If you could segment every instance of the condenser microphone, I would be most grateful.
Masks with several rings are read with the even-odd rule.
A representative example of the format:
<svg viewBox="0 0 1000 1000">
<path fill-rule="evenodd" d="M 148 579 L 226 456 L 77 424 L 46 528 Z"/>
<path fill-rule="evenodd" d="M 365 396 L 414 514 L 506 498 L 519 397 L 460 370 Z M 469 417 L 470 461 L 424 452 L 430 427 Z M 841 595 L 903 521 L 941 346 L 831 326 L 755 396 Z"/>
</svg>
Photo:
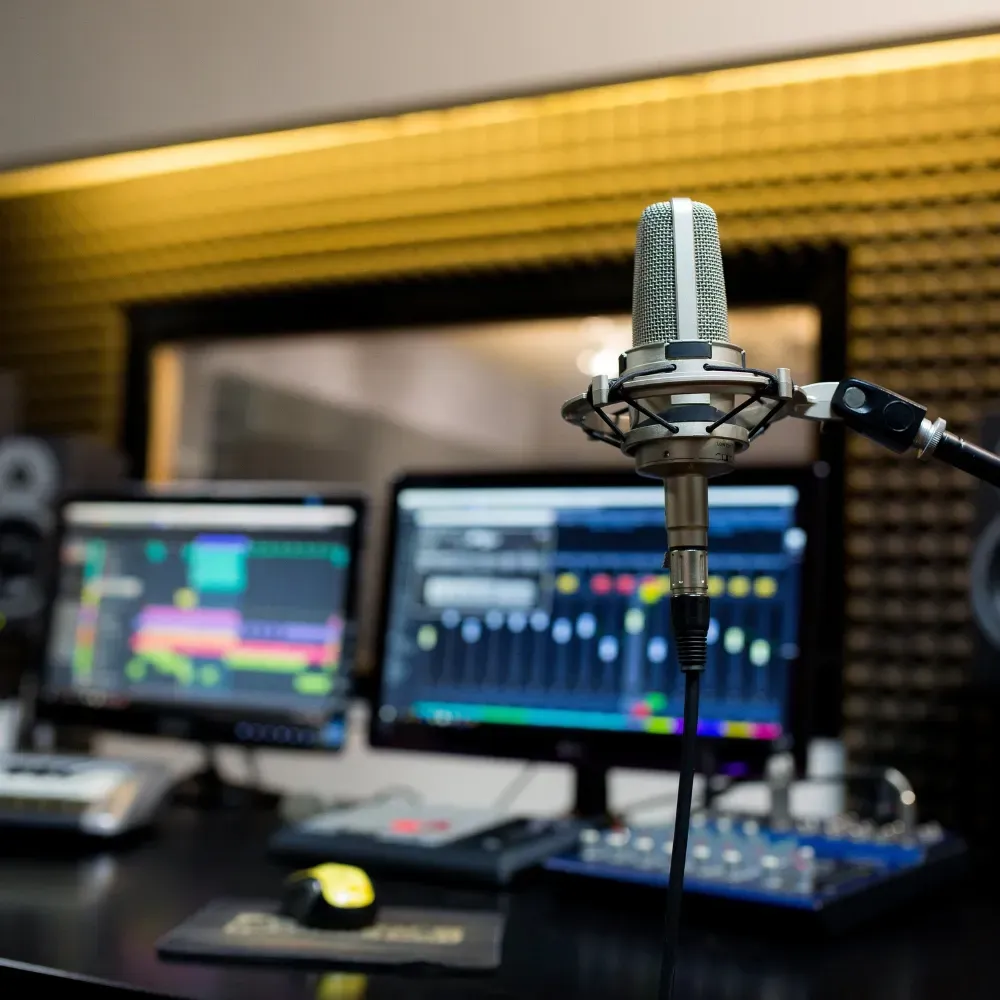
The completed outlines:
<svg viewBox="0 0 1000 1000">
<path fill-rule="evenodd" d="M 641 474 L 658 476 L 664 480 L 671 623 L 678 661 L 686 676 L 681 768 L 667 904 L 665 945 L 660 992 L 665 998 L 672 995 L 695 762 L 695 739 L 698 723 L 699 677 L 705 666 L 709 617 L 708 576 L 708 478 L 726 470 L 735 455 L 735 444 L 714 440 L 708 428 L 724 413 L 712 392 L 669 391 L 647 397 L 630 418 L 633 432 L 644 436 L 629 449 Z M 621 378 L 639 381 L 651 367 L 667 377 L 691 365 L 714 361 L 717 344 L 721 353 L 729 349 L 726 296 L 716 215 L 709 206 L 684 197 L 646 207 L 638 223 L 633 276 L 633 347 L 623 358 Z"/>
<path fill-rule="evenodd" d="M 638 224 L 633 275 L 633 346 L 620 356 L 618 376 L 595 375 L 588 390 L 564 403 L 563 418 L 582 427 L 591 438 L 615 444 L 634 461 L 637 473 L 664 481 L 672 623 L 678 660 L 684 670 L 703 670 L 708 622 L 707 532 L 708 524 L 707 479 L 731 471 L 736 457 L 791 398 L 794 387 L 787 369 L 773 374 L 746 367 L 744 350 L 729 342 L 725 281 L 716 215 L 709 206 L 683 197 L 647 206 Z"/>
<path fill-rule="evenodd" d="M 671 619 L 676 657 L 685 677 L 680 775 L 667 901 L 666 932 L 660 986 L 661 998 L 672 994 L 680 910 L 695 766 L 700 674 L 705 665 L 709 616 L 708 573 L 708 479 L 731 470 L 735 457 L 774 413 L 761 402 L 766 392 L 779 399 L 778 377 L 747 368 L 743 351 L 729 342 L 726 294 L 717 220 L 711 207 L 682 197 L 646 207 L 638 224 L 633 275 L 633 346 L 620 357 L 618 376 L 596 375 L 587 391 L 563 404 L 563 418 L 582 427 L 591 438 L 613 443 L 634 460 L 638 473 L 664 481 Z M 739 419 L 744 410 L 759 403 L 754 426 Z"/>
<path fill-rule="evenodd" d="M 717 219 L 710 206 L 682 197 L 646 207 L 638 224 L 633 275 L 633 347 L 624 357 L 623 374 L 635 373 L 636 381 L 652 365 L 670 365 L 674 372 L 694 368 L 704 382 L 706 361 L 743 365 L 742 351 L 729 345 L 726 294 Z M 729 470 L 739 442 L 706 430 L 733 405 L 731 393 L 680 391 L 647 397 L 632 424 L 634 436 L 643 435 L 630 449 L 640 473 L 664 479 L 665 503 L 672 614 L 677 655 L 684 670 L 704 667 L 706 634 L 709 622 L 707 598 L 708 478 Z"/>
</svg>

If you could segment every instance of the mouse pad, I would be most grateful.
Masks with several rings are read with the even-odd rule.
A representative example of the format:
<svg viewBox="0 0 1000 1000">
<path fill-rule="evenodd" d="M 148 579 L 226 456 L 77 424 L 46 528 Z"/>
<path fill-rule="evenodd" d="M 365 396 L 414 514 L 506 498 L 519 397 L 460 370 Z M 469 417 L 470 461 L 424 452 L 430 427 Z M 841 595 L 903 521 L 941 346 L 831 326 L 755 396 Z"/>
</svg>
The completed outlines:
<svg viewBox="0 0 1000 1000">
<path fill-rule="evenodd" d="M 383 907 L 375 924 L 362 930 L 335 931 L 306 928 L 279 914 L 277 901 L 222 899 L 211 903 L 161 938 L 156 945 L 159 956 L 167 958 L 290 964 L 382 966 L 428 965 L 473 971 L 495 969 L 499 964 L 505 918 L 492 912 L 424 909 L 408 907 Z"/>
</svg>

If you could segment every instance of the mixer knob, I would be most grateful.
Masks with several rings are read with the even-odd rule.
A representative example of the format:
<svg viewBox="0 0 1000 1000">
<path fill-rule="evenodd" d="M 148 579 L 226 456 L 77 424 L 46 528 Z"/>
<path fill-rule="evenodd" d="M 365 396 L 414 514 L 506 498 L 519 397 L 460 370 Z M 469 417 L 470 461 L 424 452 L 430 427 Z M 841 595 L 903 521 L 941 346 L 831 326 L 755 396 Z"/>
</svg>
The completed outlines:
<svg viewBox="0 0 1000 1000">
<path fill-rule="evenodd" d="M 599 843 L 601 839 L 601 835 L 599 831 L 593 828 L 589 828 L 582 831 L 580 835 L 580 840 L 581 844 L 591 846 Z"/>
<path fill-rule="evenodd" d="M 759 823 L 755 820 L 745 820 L 741 826 L 741 830 L 744 835 L 748 837 L 755 837 L 759 834 L 760 828 Z"/>
<path fill-rule="evenodd" d="M 876 824 L 870 820 L 865 820 L 858 823 L 852 831 L 852 839 L 860 841 L 870 841 L 875 838 L 876 828 Z"/>
<path fill-rule="evenodd" d="M 691 852 L 692 857 L 695 861 L 703 863 L 711 858 L 711 848 L 707 843 L 699 842 L 694 845 Z"/>
<path fill-rule="evenodd" d="M 654 848 L 655 843 L 652 837 L 648 836 L 641 836 L 636 838 L 634 845 L 635 849 L 642 852 L 649 852 Z"/>
<path fill-rule="evenodd" d="M 794 853 L 794 866 L 797 874 L 796 885 L 796 891 L 803 893 L 811 893 L 814 887 L 816 868 L 815 848 L 806 845 L 796 849 Z"/>
<path fill-rule="evenodd" d="M 944 832 L 942 827 L 936 822 L 929 822 L 920 826 L 917 832 L 918 839 L 921 843 L 930 844 L 940 842 L 944 837 Z"/>
<path fill-rule="evenodd" d="M 722 851 L 722 858 L 727 876 L 732 878 L 740 866 L 743 859 L 743 855 L 738 849 L 732 848 L 728 848 Z"/>
<path fill-rule="evenodd" d="M 702 829 L 706 827 L 708 820 L 707 814 L 701 811 L 692 814 L 690 821 L 690 827 L 693 829 Z"/>
<path fill-rule="evenodd" d="M 884 827 L 886 838 L 890 840 L 895 841 L 902 839 L 906 832 L 906 825 L 904 821 L 900 820 L 895 820 Z"/>
<path fill-rule="evenodd" d="M 604 838 L 607 845 L 611 847 L 618 848 L 626 846 L 630 839 L 630 832 L 627 830 L 612 830 L 607 833 Z"/>
<path fill-rule="evenodd" d="M 850 821 L 842 816 L 834 816 L 824 822 L 824 834 L 829 837 L 837 839 L 842 837 L 846 832 L 850 825 Z"/>
<path fill-rule="evenodd" d="M 731 817 L 725 816 L 720 816 L 716 822 L 716 828 L 721 833 L 728 833 L 732 831 L 733 827 L 733 822 Z"/>
<path fill-rule="evenodd" d="M 788 856 L 781 851 L 780 844 L 777 849 L 773 848 L 761 856 L 760 863 L 763 877 L 762 881 L 765 888 L 774 891 L 784 891 L 786 887 L 786 881 L 788 862 Z"/>
</svg>

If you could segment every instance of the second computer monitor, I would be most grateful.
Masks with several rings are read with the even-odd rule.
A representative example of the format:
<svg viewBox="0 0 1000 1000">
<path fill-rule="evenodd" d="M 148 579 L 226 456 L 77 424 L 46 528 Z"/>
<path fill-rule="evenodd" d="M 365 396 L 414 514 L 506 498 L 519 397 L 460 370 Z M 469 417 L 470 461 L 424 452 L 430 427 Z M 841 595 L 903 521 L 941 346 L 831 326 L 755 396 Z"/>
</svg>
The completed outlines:
<svg viewBox="0 0 1000 1000">
<path fill-rule="evenodd" d="M 669 578 L 662 566 L 665 537 L 663 485 L 626 475 L 412 477 L 396 483 L 386 573 L 381 656 L 371 737 L 376 744 L 454 752 L 566 760 L 582 765 L 674 766 L 682 722 L 683 682 L 673 647 L 669 618 Z M 792 469 L 745 472 L 713 482 L 709 489 L 711 618 L 707 664 L 703 680 L 700 730 L 718 761 L 758 766 L 772 745 L 794 729 L 793 681 L 801 667 L 806 561 L 815 542 L 812 520 L 817 482 L 814 472 Z"/>
<path fill-rule="evenodd" d="M 218 490 L 210 495 L 132 495 L 77 497 L 63 504 L 56 583 L 38 695 L 38 714 L 54 721 L 166 735 L 207 742 L 338 749 L 343 741 L 345 708 L 352 664 L 356 581 L 364 503 L 360 496 L 304 494 L 257 497 Z"/>
</svg>

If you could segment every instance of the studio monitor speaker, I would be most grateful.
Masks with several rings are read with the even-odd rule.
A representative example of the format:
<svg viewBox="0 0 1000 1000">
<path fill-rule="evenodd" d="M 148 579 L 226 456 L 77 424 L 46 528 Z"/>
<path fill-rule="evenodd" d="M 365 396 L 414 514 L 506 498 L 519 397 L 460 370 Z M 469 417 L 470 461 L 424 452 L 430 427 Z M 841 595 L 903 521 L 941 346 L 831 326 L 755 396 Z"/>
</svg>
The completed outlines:
<svg viewBox="0 0 1000 1000">
<path fill-rule="evenodd" d="M 80 437 L 52 438 L 13 435 L 0 437 L 0 621 L 6 634 L 32 634 L 39 626 L 48 588 L 46 574 L 51 565 L 51 545 L 56 524 L 57 503 L 62 494 L 80 490 L 109 487 L 122 478 L 123 464 L 120 456 L 98 441 Z"/>
<path fill-rule="evenodd" d="M 1000 685 L 1000 490 L 987 484 L 979 484 L 969 578 L 970 597 L 975 633 L 975 667 L 979 679 Z M 982 447 L 994 452 L 1000 451 L 1000 412 L 986 417 L 981 426 L 979 442 Z"/>
</svg>

